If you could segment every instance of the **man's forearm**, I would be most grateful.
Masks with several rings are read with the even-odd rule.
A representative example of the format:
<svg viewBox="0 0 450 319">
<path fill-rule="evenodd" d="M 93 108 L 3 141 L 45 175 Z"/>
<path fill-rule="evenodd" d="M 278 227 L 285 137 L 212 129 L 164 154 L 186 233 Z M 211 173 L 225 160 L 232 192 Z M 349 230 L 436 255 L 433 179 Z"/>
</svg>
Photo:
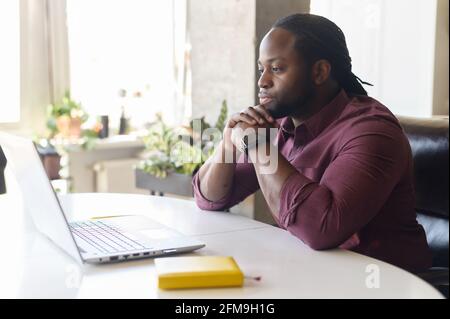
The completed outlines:
<svg viewBox="0 0 450 319">
<path fill-rule="evenodd" d="M 236 163 L 235 164 L 234 154 L 226 154 L 224 149 L 223 142 L 221 142 L 214 154 L 199 170 L 200 190 L 204 197 L 210 201 L 216 201 L 223 198 L 230 193 L 233 182 Z"/>
<path fill-rule="evenodd" d="M 297 172 L 297 171 L 284 157 L 278 150 L 276 146 L 275 146 L 270 143 L 268 143 L 261 147 L 266 147 L 266 153 L 273 154 L 273 155 L 267 158 L 274 160 L 273 156 L 277 156 L 277 164 L 273 173 L 265 173 L 264 168 L 270 164 L 262 160 L 262 157 L 258 156 L 258 148 L 256 148 L 249 150 L 249 157 L 254 165 L 260 187 L 263 194 L 275 218 L 278 218 L 280 206 L 280 194 L 285 182 L 289 176 Z"/>
</svg>

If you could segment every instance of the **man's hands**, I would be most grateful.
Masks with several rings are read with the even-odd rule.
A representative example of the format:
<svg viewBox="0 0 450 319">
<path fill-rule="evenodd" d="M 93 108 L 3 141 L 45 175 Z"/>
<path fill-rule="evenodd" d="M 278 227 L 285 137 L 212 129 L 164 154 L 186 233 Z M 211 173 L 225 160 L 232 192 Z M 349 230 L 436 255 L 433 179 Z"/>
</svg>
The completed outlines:
<svg viewBox="0 0 450 319">
<path fill-rule="evenodd" d="M 277 123 L 275 120 L 262 105 L 258 105 L 254 107 L 249 107 L 238 113 L 233 114 L 226 126 L 224 132 L 224 144 L 225 150 L 234 153 L 242 138 L 243 132 L 248 129 L 255 129 L 255 135 L 258 128 L 266 128 L 277 127 Z"/>
<path fill-rule="evenodd" d="M 223 139 L 219 145 L 218 150 L 213 156 L 208 159 L 204 165 L 199 169 L 200 189 L 204 197 L 210 201 L 217 201 L 223 198 L 232 191 L 234 177 L 237 157 L 236 152 L 237 147 L 234 145 L 238 145 L 243 137 L 236 134 L 250 128 L 254 129 L 276 127 L 277 123 L 275 121 L 266 110 L 263 106 L 259 105 L 254 107 L 250 107 L 238 113 L 232 115 L 225 128 L 223 134 Z"/>
<path fill-rule="evenodd" d="M 267 127 L 264 125 L 270 125 L 276 122 L 273 118 L 265 108 L 263 105 L 258 105 L 254 107 L 249 107 L 245 109 L 238 113 L 234 114 L 228 122 L 229 126 L 233 128 L 235 126 L 240 122 L 246 123 L 252 126 Z"/>
</svg>

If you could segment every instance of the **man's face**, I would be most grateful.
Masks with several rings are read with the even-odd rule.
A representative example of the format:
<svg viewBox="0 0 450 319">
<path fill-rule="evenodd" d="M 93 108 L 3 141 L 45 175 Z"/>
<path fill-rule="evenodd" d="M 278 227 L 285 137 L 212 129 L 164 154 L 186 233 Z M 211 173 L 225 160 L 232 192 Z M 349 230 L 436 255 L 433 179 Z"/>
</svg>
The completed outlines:
<svg viewBox="0 0 450 319">
<path fill-rule="evenodd" d="M 311 77 L 311 73 L 304 60 L 295 48 L 296 37 L 290 32 L 280 28 L 276 28 L 269 31 L 263 39 L 260 46 L 258 66 L 260 73 L 260 78 L 258 82 L 260 104 L 264 105 L 274 118 L 279 118 L 287 116 L 301 116 L 307 113 L 307 103 L 313 94 L 313 83 Z"/>
</svg>

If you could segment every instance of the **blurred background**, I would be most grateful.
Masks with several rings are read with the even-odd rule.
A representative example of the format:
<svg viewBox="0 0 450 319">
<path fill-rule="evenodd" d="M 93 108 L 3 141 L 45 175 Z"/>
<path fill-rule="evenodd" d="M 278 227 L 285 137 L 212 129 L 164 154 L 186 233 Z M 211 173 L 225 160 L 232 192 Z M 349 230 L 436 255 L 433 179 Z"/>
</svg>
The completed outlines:
<svg viewBox="0 0 450 319">
<path fill-rule="evenodd" d="M 421 117 L 448 116 L 449 108 L 449 45 L 448 0 L 174 0 L 0 0 L 0 38 L 3 42 L 0 58 L 0 83 L 2 90 L 0 105 L 0 130 L 33 138 L 39 146 L 42 162 L 57 192 L 119 192 L 191 197 L 190 177 L 210 153 L 205 141 L 197 141 L 201 154 L 197 152 L 192 120 L 200 119 L 203 127 L 222 128 L 227 116 L 257 102 L 257 61 L 259 42 L 278 18 L 292 13 L 309 12 L 325 16 L 335 22 L 344 32 L 352 59 L 354 74 L 375 86 L 366 88 L 370 95 L 385 104 L 396 115 Z M 237 212 L 264 221 L 268 219 L 263 198 L 259 193 L 233 209 Z M 188 166 L 171 153 L 171 147 L 181 134 L 192 139 L 185 145 L 193 156 L 200 156 L 200 160 Z"/>
</svg>

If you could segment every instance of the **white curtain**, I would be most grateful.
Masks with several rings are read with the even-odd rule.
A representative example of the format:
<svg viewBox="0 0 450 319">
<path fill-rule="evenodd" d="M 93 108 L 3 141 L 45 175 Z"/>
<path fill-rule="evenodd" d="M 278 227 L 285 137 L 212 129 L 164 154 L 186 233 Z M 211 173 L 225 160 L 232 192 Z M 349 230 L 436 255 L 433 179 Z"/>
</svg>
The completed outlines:
<svg viewBox="0 0 450 319">
<path fill-rule="evenodd" d="M 0 86 L 2 89 L 2 98 L 0 102 L 0 123 L 14 123 L 19 121 L 20 117 L 20 29 L 20 4 L 15 0 L 2 0 L 0 3 L 0 38 L 2 41 L 2 49 L 0 52 Z"/>
<path fill-rule="evenodd" d="M 186 0 L 173 0 L 173 36 L 174 44 L 173 48 L 174 56 L 174 68 L 176 85 L 175 98 L 176 111 L 179 115 L 176 121 L 180 123 L 186 119 L 190 119 L 192 115 L 191 94 L 191 66 L 190 61 L 191 45 L 189 39 L 189 29 L 187 15 L 188 6 Z"/>
<path fill-rule="evenodd" d="M 64 92 L 70 88 L 69 58 L 68 43 L 66 20 L 66 0 L 44 0 L 45 4 L 45 21 L 46 41 L 48 56 L 49 78 L 49 83 L 50 99 L 53 103 L 59 101 L 64 94 Z"/>
</svg>

